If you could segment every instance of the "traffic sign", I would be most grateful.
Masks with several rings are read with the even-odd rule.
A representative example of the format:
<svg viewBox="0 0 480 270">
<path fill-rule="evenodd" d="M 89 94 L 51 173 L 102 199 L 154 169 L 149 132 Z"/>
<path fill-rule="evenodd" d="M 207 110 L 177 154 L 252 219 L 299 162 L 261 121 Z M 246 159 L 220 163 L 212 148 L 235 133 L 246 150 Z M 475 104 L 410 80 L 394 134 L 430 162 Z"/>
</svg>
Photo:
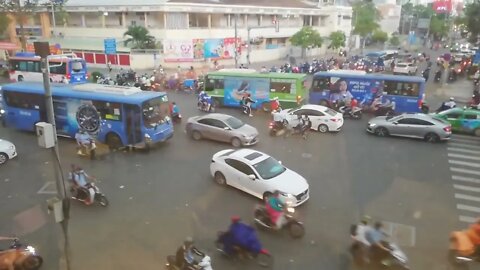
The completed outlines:
<svg viewBox="0 0 480 270">
<path fill-rule="evenodd" d="M 118 53 L 117 52 L 116 49 L 116 39 L 112 38 L 108 38 L 110 39 L 104 39 L 104 46 L 105 54 L 109 55 Z"/>
</svg>

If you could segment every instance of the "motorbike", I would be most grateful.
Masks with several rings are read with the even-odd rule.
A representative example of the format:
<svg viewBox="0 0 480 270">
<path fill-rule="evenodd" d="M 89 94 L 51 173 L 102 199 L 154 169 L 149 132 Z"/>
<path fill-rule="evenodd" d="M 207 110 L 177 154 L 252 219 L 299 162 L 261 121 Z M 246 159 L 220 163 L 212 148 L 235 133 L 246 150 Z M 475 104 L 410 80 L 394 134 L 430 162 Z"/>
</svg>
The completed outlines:
<svg viewBox="0 0 480 270">
<path fill-rule="evenodd" d="M 176 123 L 180 123 L 182 119 L 182 115 L 179 113 L 174 113 L 176 114 L 172 114 L 171 117 L 173 122 Z"/>
<path fill-rule="evenodd" d="M 361 250 L 369 247 L 363 247 L 357 242 L 353 243 L 350 249 L 351 254 L 354 259 L 355 263 L 362 266 L 367 265 L 373 266 L 374 265 L 381 267 L 383 269 L 409 269 L 408 264 L 408 259 L 406 255 L 395 243 L 391 243 L 386 241 L 382 241 L 383 246 L 387 247 L 388 251 L 380 257 L 372 258 L 368 261 L 365 255 L 366 252 Z"/>
<path fill-rule="evenodd" d="M 34 247 L 29 245 L 25 245 L 19 242 L 19 239 L 15 238 L 12 243 L 7 250 L 0 250 L 0 259 L 4 265 L 12 266 L 12 269 L 31 270 L 35 270 L 40 269 L 43 263 L 43 258 L 39 255 Z"/>
<path fill-rule="evenodd" d="M 207 255 L 205 255 L 196 266 L 192 266 L 187 268 L 189 270 L 213 270 L 212 266 L 211 265 L 211 258 Z M 167 261 L 165 265 L 165 269 L 168 270 L 183 270 L 176 263 L 176 257 L 173 255 L 168 255 L 166 259 Z"/>
<path fill-rule="evenodd" d="M 436 72 L 434 77 L 434 81 L 436 82 L 440 82 L 442 76 L 442 72 L 439 70 L 437 71 Z"/>
<path fill-rule="evenodd" d="M 269 123 L 269 135 L 273 137 L 277 136 L 281 136 L 285 134 L 286 132 L 286 128 L 284 123 L 282 122 L 284 121 L 273 121 Z"/>
<path fill-rule="evenodd" d="M 349 110 L 347 106 L 343 106 L 339 108 L 339 112 L 342 113 L 344 118 L 347 117 L 357 120 L 361 119 L 363 114 L 362 109 L 359 107 L 355 107 Z"/>
<path fill-rule="evenodd" d="M 94 183 L 89 183 L 89 187 L 93 189 L 94 191 L 94 201 L 104 207 L 106 207 L 110 204 L 107 198 Z M 80 191 L 80 188 L 75 185 L 72 185 L 70 190 L 72 194 L 72 198 L 73 200 L 77 200 L 82 202 L 85 203 L 86 197 L 87 196 L 89 196 L 84 190 Z"/>
<path fill-rule="evenodd" d="M 391 103 L 385 104 L 380 104 L 376 109 L 374 112 L 374 115 L 377 116 L 394 116 L 395 114 L 395 105 L 392 101 Z"/>
<path fill-rule="evenodd" d="M 87 156 L 91 158 L 89 159 L 95 159 L 96 153 L 96 149 L 97 147 L 94 139 L 92 138 L 90 138 L 88 144 L 84 145 L 78 147 L 77 154 L 80 156 Z"/>
<path fill-rule="evenodd" d="M 453 82 L 457 80 L 458 75 L 456 70 L 454 69 L 450 69 L 449 74 L 448 73 L 449 77 L 448 78 L 449 82 Z"/>
<path fill-rule="evenodd" d="M 292 238 L 299 238 L 303 237 L 305 233 L 305 229 L 303 223 L 299 221 L 293 216 L 295 212 L 294 208 L 287 204 L 287 207 L 285 207 L 285 215 L 286 221 L 282 229 L 287 229 L 289 233 Z M 266 207 L 262 205 L 258 205 L 254 211 L 254 223 L 258 226 L 271 230 L 275 230 L 275 224 L 272 224 L 270 216 L 267 211 Z"/>
<path fill-rule="evenodd" d="M 213 102 L 210 102 L 198 100 L 197 104 L 197 108 L 202 111 L 211 113 L 215 112 L 215 107 Z M 210 106 L 209 105 L 208 107 L 209 103 L 211 103 Z"/>
</svg>

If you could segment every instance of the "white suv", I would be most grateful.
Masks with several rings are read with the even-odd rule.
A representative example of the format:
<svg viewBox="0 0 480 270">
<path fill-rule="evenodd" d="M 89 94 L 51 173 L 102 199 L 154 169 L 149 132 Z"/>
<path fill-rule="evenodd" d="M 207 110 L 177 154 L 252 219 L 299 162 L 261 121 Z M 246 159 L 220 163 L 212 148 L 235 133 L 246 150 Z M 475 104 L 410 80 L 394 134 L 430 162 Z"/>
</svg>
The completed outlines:
<svg viewBox="0 0 480 270">
<path fill-rule="evenodd" d="M 395 75 L 399 74 L 404 75 L 415 75 L 417 72 L 417 66 L 412 63 L 408 63 L 402 62 L 404 63 L 397 63 L 394 68 L 393 73 Z"/>
</svg>

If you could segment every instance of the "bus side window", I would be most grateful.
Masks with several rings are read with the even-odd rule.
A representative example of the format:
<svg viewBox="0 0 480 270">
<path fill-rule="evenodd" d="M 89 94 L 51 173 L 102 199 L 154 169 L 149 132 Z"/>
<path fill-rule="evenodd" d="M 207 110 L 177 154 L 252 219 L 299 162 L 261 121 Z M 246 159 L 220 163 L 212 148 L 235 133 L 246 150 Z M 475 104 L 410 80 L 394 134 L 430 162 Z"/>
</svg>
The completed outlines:
<svg viewBox="0 0 480 270">
<path fill-rule="evenodd" d="M 291 83 L 272 82 L 271 81 L 270 92 L 281 93 L 289 93 L 291 92 L 292 84 L 293 83 Z"/>
<path fill-rule="evenodd" d="M 317 78 L 319 79 L 315 79 L 312 84 L 312 91 L 315 92 L 321 92 L 325 90 L 329 90 L 330 84 L 330 78 Z"/>
<path fill-rule="evenodd" d="M 40 62 L 36 61 L 28 61 L 27 64 L 27 71 L 32 72 L 40 72 Z"/>
<path fill-rule="evenodd" d="M 40 107 L 43 107 L 43 99 L 41 95 L 30 94 L 11 92 L 5 92 L 3 95 L 4 100 L 7 105 L 12 107 L 24 109 L 40 109 Z"/>
<path fill-rule="evenodd" d="M 224 80 L 222 79 L 217 79 L 215 80 L 214 81 L 214 88 L 217 89 L 222 89 L 223 91 L 224 87 Z"/>
<path fill-rule="evenodd" d="M 100 101 L 94 101 L 92 102 L 94 106 L 100 114 L 101 118 L 107 120 L 120 121 L 122 120 L 121 109 L 121 104 L 117 103 L 108 102 Z"/>
<path fill-rule="evenodd" d="M 419 93 L 419 87 L 420 87 L 419 83 L 400 82 L 398 81 L 385 81 L 384 84 L 384 92 L 385 92 L 389 95 L 410 96 L 414 97 L 418 97 Z"/>
<path fill-rule="evenodd" d="M 64 62 L 62 62 L 60 66 L 59 63 L 52 62 L 50 68 L 50 73 L 55 74 L 60 74 L 65 75 L 66 73 L 66 63 Z"/>
<path fill-rule="evenodd" d="M 214 81 L 213 79 L 209 79 L 208 76 L 205 81 L 205 91 L 213 91 L 214 89 Z"/>
</svg>

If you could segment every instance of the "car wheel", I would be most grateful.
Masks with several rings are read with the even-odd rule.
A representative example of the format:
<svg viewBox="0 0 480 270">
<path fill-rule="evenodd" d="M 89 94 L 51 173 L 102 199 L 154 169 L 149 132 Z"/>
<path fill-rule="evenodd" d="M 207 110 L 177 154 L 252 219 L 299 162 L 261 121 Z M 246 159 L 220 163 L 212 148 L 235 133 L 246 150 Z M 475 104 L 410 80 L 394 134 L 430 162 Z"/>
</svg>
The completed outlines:
<svg viewBox="0 0 480 270">
<path fill-rule="evenodd" d="M 440 139 L 438 135 L 434 133 L 429 133 L 425 135 L 425 141 L 432 143 L 435 143 L 439 141 Z"/>
<path fill-rule="evenodd" d="M 480 137 L 480 128 L 478 128 L 474 130 L 474 135 L 478 137 Z"/>
<path fill-rule="evenodd" d="M 5 153 L 0 153 L 0 165 L 5 164 L 7 162 L 9 158 L 8 157 Z"/>
<path fill-rule="evenodd" d="M 329 131 L 327 130 L 329 130 L 327 125 L 323 124 L 321 124 L 318 126 L 318 131 L 321 133 L 325 133 Z"/>
<path fill-rule="evenodd" d="M 191 135 L 193 139 L 197 141 L 202 139 L 202 136 L 200 132 L 196 130 L 195 129 L 192 133 L 192 135 Z"/>
<path fill-rule="evenodd" d="M 231 141 L 232 146 L 236 148 L 238 148 L 242 146 L 242 143 L 240 139 L 235 137 L 235 139 L 234 137 Z"/>
<path fill-rule="evenodd" d="M 377 127 L 379 128 L 375 129 L 374 134 L 375 132 L 375 135 L 382 137 L 388 136 L 388 134 L 389 134 L 387 129 L 383 127 Z"/>
<path fill-rule="evenodd" d="M 215 182 L 220 185 L 224 185 L 226 184 L 226 180 L 224 175 L 220 172 L 216 171 L 218 172 L 215 172 L 214 177 Z"/>
</svg>

